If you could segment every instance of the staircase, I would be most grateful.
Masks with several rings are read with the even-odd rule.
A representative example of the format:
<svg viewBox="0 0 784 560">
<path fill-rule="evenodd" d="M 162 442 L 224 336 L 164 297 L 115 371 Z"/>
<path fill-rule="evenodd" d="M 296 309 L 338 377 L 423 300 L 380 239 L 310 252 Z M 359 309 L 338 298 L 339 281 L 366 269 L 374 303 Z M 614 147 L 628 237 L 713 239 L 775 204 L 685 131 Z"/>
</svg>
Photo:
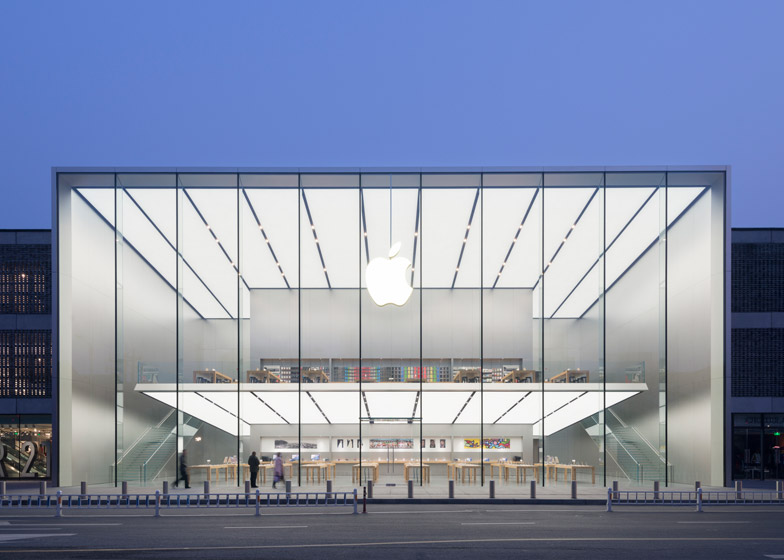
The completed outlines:
<svg viewBox="0 0 784 560">
<path fill-rule="evenodd" d="M 605 415 L 605 425 L 601 426 L 599 413 L 580 421 L 583 427 L 601 450 L 606 430 L 606 439 L 607 463 L 614 462 L 624 476 L 631 481 L 642 483 L 648 481 L 665 481 L 665 466 L 664 459 L 652 445 L 634 428 L 626 425 L 612 410 L 608 409 Z M 668 480 L 672 480 L 672 465 L 667 465 L 669 472 Z"/>
<path fill-rule="evenodd" d="M 133 445 L 129 447 L 118 462 L 118 480 L 141 484 L 150 479 L 161 470 L 172 453 L 174 444 L 176 416 L 172 409 L 158 425 L 149 428 Z"/>
</svg>

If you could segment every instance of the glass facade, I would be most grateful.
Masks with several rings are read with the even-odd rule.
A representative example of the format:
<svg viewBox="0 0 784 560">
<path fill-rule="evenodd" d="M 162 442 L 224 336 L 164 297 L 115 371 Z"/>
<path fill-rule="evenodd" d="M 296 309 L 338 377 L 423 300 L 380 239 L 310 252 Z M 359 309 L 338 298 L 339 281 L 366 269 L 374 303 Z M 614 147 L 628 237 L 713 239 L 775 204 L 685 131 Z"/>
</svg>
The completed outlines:
<svg viewBox="0 0 784 560">
<path fill-rule="evenodd" d="M 262 482 L 270 483 L 272 455 L 281 452 L 289 479 L 299 485 L 319 484 L 325 476 L 346 489 L 371 479 L 404 492 L 406 478 L 424 486 L 450 477 L 467 490 L 495 478 L 510 488 L 532 477 L 545 486 L 572 479 L 587 484 L 699 481 L 723 483 L 725 171 L 520 171 L 128 172 L 57 172 L 58 327 L 61 427 L 60 484 L 74 481 L 145 484 L 177 475 L 177 458 L 186 450 L 192 478 L 239 485 L 247 478 L 245 463 L 252 450 L 262 457 Z"/>
<path fill-rule="evenodd" d="M 52 445 L 52 422 L 51 415 L 0 415 L 0 479 L 15 479 L 36 478 L 47 479 L 51 477 Z"/>
</svg>

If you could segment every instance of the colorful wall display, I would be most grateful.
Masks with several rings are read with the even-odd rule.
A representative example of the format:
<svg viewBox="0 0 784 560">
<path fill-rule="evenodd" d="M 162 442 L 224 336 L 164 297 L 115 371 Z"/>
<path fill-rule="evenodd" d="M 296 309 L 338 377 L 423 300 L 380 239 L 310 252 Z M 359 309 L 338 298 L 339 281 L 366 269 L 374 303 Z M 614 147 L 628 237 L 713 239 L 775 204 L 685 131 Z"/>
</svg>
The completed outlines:
<svg viewBox="0 0 784 560">
<path fill-rule="evenodd" d="M 510 438 L 487 438 L 483 440 L 483 447 L 487 450 L 491 450 L 510 449 L 511 445 Z M 480 440 L 477 438 L 464 438 L 464 449 L 480 449 Z"/>
<path fill-rule="evenodd" d="M 375 438 L 370 440 L 370 449 L 413 449 L 413 439 L 409 438 Z"/>
</svg>

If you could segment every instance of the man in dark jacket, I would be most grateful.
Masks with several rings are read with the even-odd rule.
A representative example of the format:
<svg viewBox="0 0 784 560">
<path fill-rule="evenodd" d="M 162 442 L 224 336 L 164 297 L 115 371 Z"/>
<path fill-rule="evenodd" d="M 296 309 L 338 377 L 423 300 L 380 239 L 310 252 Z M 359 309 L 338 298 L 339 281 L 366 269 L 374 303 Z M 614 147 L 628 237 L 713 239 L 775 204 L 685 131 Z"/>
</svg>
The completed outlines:
<svg viewBox="0 0 784 560">
<path fill-rule="evenodd" d="M 257 480 L 259 469 L 260 462 L 254 450 L 251 455 L 248 459 L 249 470 L 250 474 L 250 484 L 252 488 L 257 488 Z"/>
<path fill-rule="evenodd" d="M 183 481 L 185 484 L 185 488 L 190 488 L 189 481 L 189 476 L 187 462 L 186 450 L 183 450 L 180 459 L 180 473 L 179 477 L 175 481 L 174 486 L 177 487 L 179 481 Z"/>
</svg>

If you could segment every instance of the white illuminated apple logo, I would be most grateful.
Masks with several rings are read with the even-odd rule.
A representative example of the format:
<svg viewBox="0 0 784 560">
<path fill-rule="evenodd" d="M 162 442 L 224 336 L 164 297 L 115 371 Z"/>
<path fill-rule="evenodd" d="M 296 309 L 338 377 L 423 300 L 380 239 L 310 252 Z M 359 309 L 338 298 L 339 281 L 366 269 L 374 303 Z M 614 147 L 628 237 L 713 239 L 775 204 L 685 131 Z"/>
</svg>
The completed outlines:
<svg viewBox="0 0 784 560">
<path fill-rule="evenodd" d="M 405 279 L 405 274 L 411 263 L 407 258 L 397 256 L 402 243 L 398 242 L 390 248 L 387 258 L 381 257 L 373 259 L 368 265 L 366 271 L 366 280 L 368 291 L 373 301 L 379 306 L 384 306 L 390 303 L 400 307 L 405 304 L 411 296 L 413 289 Z"/>
</svg>

